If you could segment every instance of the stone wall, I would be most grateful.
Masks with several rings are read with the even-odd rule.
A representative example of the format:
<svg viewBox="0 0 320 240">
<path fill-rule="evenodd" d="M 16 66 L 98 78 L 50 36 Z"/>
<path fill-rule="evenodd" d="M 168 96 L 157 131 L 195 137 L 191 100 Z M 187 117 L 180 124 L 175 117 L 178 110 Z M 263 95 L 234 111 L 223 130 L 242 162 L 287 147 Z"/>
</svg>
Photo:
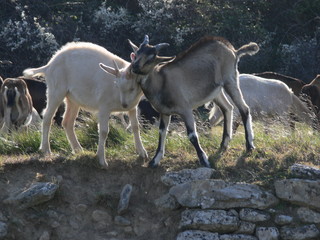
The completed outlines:
<svg viewBox="0 0 320 240">
<path fill-rule="evenodd" d="M 206 168 L 188 169 L 177 172 L 168 172 L 161 178 L 162 182 L 170 187 L 168 193 L 155 201 L 156 206 L 165 209 L 171 209 L 184 208 L 179 225 L 180 232 L 176 239 L 181 240 L 273 240 L 281 239 L 292 240 L 320 239 L 320 170 L 302 165 L 296 164 L 290 168 L 290 179 L 278 180 L 273 183 L 274 187 L 273 191 L 260 188 L 256 185 L 243 183 L 231 183 L 222 180 L 214 179 L 215 170 Z"/>
</svg>

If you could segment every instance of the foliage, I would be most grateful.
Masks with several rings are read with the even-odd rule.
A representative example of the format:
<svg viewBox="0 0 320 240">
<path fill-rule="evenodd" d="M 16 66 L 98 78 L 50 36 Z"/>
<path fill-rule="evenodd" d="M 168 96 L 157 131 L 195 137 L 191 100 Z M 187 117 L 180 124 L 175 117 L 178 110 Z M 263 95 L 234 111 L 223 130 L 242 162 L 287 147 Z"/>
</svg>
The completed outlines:
<svg viewBox="0 0 320 240">
<path fill-rule="evenodd" d="M 0 65 L 0 75 L 4 77 L 14 77 L 21 74 L 22 70 L 28 67 L 35 67 L 45 64 L 59 47 L 70 41 L 87 41 L 96 43 L 101 45 L 123 58 L 128 59 L 130 51 L 127 38 L 139 45 L 146 33 L 150 36 L 151 43 L 166 42 L 170 43 L 170 48 L 162 50 L 164 55 L 174 55 L 188 47 L 203 35 L 219 35 L 229 40 L 236 48 L 251 41 L 257 42 L 261 49 L 257 55 L 240 60 L 240 72 L 276 71 L 306 80 L 313 79 L 315 74 L 320 72 L 320 49 L 319 24 L 320 0 L 290 0 L 278 1 L 260 0 L 256 1 L 246 0 L 239 1 L 231 0 L 135 0 L 128 1 L 122 0 L 107 0 L 103 1 L 93 0 L 68 1 L 60 0 L 45 1 L 41 0 L 2 0 L 0 4 L 0 41 L 1 59 L 13 61 L 12 65 Z"/>
</svg>

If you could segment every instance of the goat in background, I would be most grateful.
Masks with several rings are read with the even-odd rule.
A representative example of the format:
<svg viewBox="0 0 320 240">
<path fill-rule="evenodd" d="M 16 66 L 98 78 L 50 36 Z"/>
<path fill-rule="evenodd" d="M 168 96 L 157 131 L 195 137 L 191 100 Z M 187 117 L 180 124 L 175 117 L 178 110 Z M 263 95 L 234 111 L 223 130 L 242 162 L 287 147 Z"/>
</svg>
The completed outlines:
<svg viewBox="0 0 320 240">
<path fill-rule="evenodd" d="M 301 101 L 287 85 L 281 81 L 274 79 L 268 79 L 249 74 L 240 74 L 239 77 L 240 86 L 244 99 L 250 108 L 253 119 L 256 120 L 264 121 L 271 118 L 278 118 L 285 123 L 289 122 L 291 127 L 294 127 L 295 120 L 301 121 L 317 129 L 318 127 L 318 122 L 313 112 L 307 107 L 305 103 Z M 216 125 L 223 120 L 223 115 L 218 106 L 214 105 L 211 109 L 209 119 L 212 126 Z M 236 130 L 240 123 L 240 112 L 235 107 L 234 116 L 235 121 L 234 130 Z M 227 98 L 233 103 L 230 97 Z"/>
<path fill-rule="evenodd" d="M 12 130 L 16 130 L 22 127 L 28 126 L 32 120 L 35 124 L 40 121 L 40 118 L 36 111 L 33 107 L 32 103 L 32 99 L 29 93 L 26 83 L 21 79 L 12 78 L 8 78 L 3 81 L 1 88 L 1 111 L 3 115 L 3 120 L 2 124 L 3 128 L 3 133 Z"/>
</svg>

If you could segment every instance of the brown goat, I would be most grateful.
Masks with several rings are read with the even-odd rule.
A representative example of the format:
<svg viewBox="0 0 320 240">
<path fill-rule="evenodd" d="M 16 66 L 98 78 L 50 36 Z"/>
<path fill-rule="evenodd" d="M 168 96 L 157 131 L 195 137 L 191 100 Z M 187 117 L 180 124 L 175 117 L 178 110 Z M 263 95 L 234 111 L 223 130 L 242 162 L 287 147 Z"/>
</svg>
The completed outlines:
<svg viewBox="0 0 320 240">
<path fill-rule="evenodd" d="M 1 103 L 3 111 L 5 128 L 4 131 L 7 131 L 11 129 L 18 129 L 19 127 L 28 125 L 31 122 L 33 109 L 32 104 L 32 99 L 29 93 L 26 83 L 21 79 L 12 78 L 8 78 L 4 80 L 4 81 L 1 87 Z"/>
<path fill-rule="evenodd" d="M 193 113 L 193 109 L 206 103 L 212 100 L 221 107 L 225 117 L 225 121 L 223 137 L 221 145 L 222 150 L 226 148 L 232 136 L 232 113 L 233 107 L 226 98 L 224 90 L 229 94 L 240 111 L 245 128 L 246 142 L 247 151 L 254 149 L 250 110 L 244 101 L 239 86 L 237 64 L 240 57 L 247 54 L 252 55 L 259 51 L 259 46 L 255 43 L 251 43 L 243 46 L 237 50 L 225 39 L 214 37 L 205 37 L 201 39 L 193 45 L 186 51 L 179 54 L 176 58 L 168 57 L 161 57 L 157 55 L 161 48 L 168 46 L 166 43 L 161 43 L 154 46 L 150 45 L 148 36 L 146 36 L 144 41 L 139 48 L 130 41 L 131 46 L 134 52 L 131 55 L 132 62 L 130 68 L 134 74 L 132 78 L 120 77 L 117 81 L 120 91 L 122 104 L 129 104 L 125 96 L 129 96 L 132 89 L 128 89 L 130 82 L 135 81 L 141 89 L 154 108 L 160 113 L 159 140 L 157 151 L 155 156 L 149 163 L 149 167 L 157 167 L 164 154 L 164 144 L 170 119 L 172 114 L 179 114 L 185 123 L 189 139 L 195 148 L 201 165 L 207 167 L 211 167 L 206 154 L 201 147 L 199 142 Z"/>
<path fill-rule="evenodd" d="M 310 99 L 312 103 L 316 109 L 316 113 L 319 119 L 320 115 L 320 78 L 320 74 L 318 74 L 315 79 L 314 79 L 308 84 L 304 85 L 302 89 L 302 93 L 303 93 L 310 97 Z"/>
<path fill-rule="evenodd" d="M 258 76 L 263 78 L 280 80 L 281 81 L 286 84 L 289 88 L 291 88 L 294 94 L 299 97 L 301 93 L 302 87 L 306 84 L 302 80 L 292 77 L 274 72 L 264 72 L 260 73 L 255 73 L 252 75 Z"/>
</svg>

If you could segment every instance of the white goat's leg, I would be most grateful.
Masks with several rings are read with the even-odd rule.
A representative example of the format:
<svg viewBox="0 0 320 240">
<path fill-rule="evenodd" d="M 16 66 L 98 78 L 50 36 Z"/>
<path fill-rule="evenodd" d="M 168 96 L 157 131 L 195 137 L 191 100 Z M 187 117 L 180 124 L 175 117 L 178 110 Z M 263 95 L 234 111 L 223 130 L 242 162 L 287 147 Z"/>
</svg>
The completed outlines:
<svg viewBox="0 0 320 240">
<path fill-rule="evenodd" d="M 98 122 L 99 120 L 99 140 L 97 152 L 97 156 L 99 161 L 99 163 L 102 167 L 106 169 L 108 166 L 108 164 L 105 158 L 105 145 L 109 130 L 109 122 L 110 112 L 103 111 L 99 111 Z"/>
<path fill-rule="evenodd" d="M 140 133 L 138 120 L 137 115 L 137 109 L 135 106 L 135 108 L 131 110 L 128 112 L 132 130 L 134 135 L 135 142 L 135 146 L 136 150 L 140 157 L 144 158 L 142 159 L 147 159 L 148 157 L 148 155 L 142 143 Z"/>
<path fill-rule="evenodd" d="M 222 92 L 214 99 L 214 101 L 220 108 L 223 114 L 224 118 L 224 125 L 222 141 L 220 145 L 220 149 L 223 150 L 227 149 L 227 148 L 232 137 L 232 133 L 233 115 L 233 105 L 229 102 L 224 93 L 224 91 L 220 91 Z"/>
<path fill-rule="evenodd" d="M 210 168 L 211 167 L 206 154 L 201 147 L 199 141 L 193 114 L 191 109 L 189 112 L 188 110 L 185 114 L 181 115 L 185 123 L 187 131 L 188 137 L 190 141 L 193 145 L 194 146 L 198 156 L 200 163 L 202 166 Z"/>
<path fill-rule="evenodd" d="M 51 128 L 52 120 L 53 117 L 58 107 L 61 103 L 62 102 L 65 95 L 66 94 L 62 93 L 59 95 L 50 93 L 50 91 L 48 91 L 47 107 L 45 111 L 44 112 L 42 126 L 42 133 L 40 149 L 44 154 L 51 154 L 51 151 L 49 141 L 49 133 Z"/>
<path fill-rule="evenodd" d="M 65 130 L 67 137 L 74 153 L 79 152 L 83 150 L 75 134 L 74 127 L 75 120 L 77 116 L 79 111 L 79 107 L 78 105 L 73 103 L 67 98 L 66 101 L 66 110 L 63 118 L 62 125 Z"/>
<path fill-rule="evenodd" d="M 245 129 L 246 147 L 247 151 L 251 151 L 255 148 L 253 143 L 254 135 L 252 127 L 252 120 L 249 107 L 248 106 L 245 102 L 243 98 L 242 94 L 239 88 L 234 84 L 226 84 L 224 87 L 226 91 L 229 95 L 236 106 L 239 110 L 243 123 Z"/>
<path fill-rule="evenodd" d="M 158 166 L 160 161 L 163 157 L 165 152 L 165 141 L 167 133 L 169 123 L 170 123 L 171 116 L 170 115 L 166 115 L 162 114 L 160 115 L 159 134 L 159 138 L 158 147 L 155 155 L 151 161 L 149 163 L 149 167 L 156 167 Z"/>
</svg>

